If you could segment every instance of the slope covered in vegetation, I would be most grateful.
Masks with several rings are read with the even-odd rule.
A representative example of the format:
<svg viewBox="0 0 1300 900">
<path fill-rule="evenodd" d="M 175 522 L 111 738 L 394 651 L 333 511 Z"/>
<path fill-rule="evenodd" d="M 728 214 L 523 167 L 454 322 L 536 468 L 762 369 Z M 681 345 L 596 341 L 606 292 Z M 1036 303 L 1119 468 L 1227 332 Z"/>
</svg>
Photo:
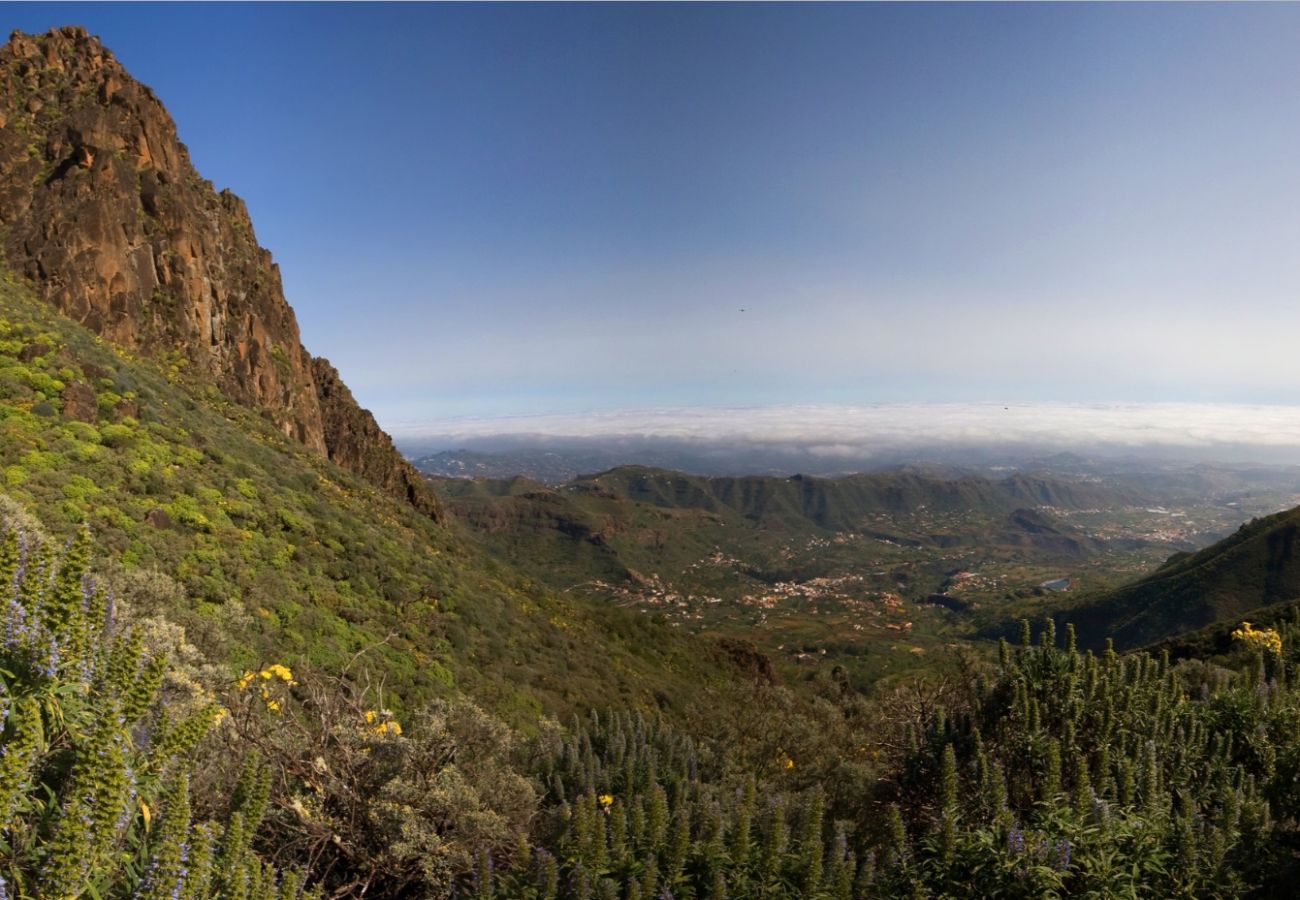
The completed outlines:
<svg viewBox="0 0 1300 900">
<path fill-rule="evenodd" d="M 1097 647 L 1109 636 L 1122 648 L 1148 644 L 1221 621 L 1233 621 L 1250 616 L 1254 609 L 1300 598 L 1300 510 L 1290 510 L 1246 523 L 1232 536 L 1194 554 L 1180 554 L 1148 576 L 1062 612 L 1060 616 L 1078 624 L 1080 640 Z"/>
<path fill-rule="evenodd" d="M 809 704 L 779 687 L 756 685 L 725 703 L 700 704 L 676 725 L 644 711 L 595 712 L 524 738 L 462 697 L 437 700 L 410 714 L 384 708 L 376 689 L 274 663 L 230 681 L 201 659 L 174 625 L 119 600 L 86 576 L 87 532 L 62 554 L 10 526 L 0 544 L 0 582 L 9 587 L 0 657 L 0 801 L 6 813 L 0 868 L 7 896 L 248 898 L 288 900 L 307 890 L 331 897 L 636 898 L 839 898 L 979 896 L 1286 896 L 1294 875 L 1300 758 L 1300 619 L 1265 630 L 1242 625 L 1218 663 L 1074 650 L 1072 630 L 1061 649 L 1050 623 L 1034 645 L 1026 622 L 1019 647 L 1002 646 L 997 663 L 961 656 L 945 674 L 912 681 L 874 703 L 833 690 Z"/>
<path fill-rule="evenodd" d="M 488 560 L 443 526 L 283 436 L 270 422 L 228 399 L 175 356 L 164 362 L 129 357 L 37 301 L 20 282 L 0 276 L 0 464 L 6 493 L 60 536 L 87 522 L 114 569 L 150 594 L 138 599 L 171 616 L 236 668 L 259 667 L 269 653 L 336 672 L 365 650 L 365 665 L 382 674 L 397 705 L 415 704 L 458 687 L 472 690 L 492 706 L 524 719 L 598 703 L 651 703 L 659 697 L 689 697 L 694 686 L 725 675 L 724 665 L 702 649 L 634 614 L 552 594 Z M 172 581 L 149 577 L 163 571 Z"/>
</svg>

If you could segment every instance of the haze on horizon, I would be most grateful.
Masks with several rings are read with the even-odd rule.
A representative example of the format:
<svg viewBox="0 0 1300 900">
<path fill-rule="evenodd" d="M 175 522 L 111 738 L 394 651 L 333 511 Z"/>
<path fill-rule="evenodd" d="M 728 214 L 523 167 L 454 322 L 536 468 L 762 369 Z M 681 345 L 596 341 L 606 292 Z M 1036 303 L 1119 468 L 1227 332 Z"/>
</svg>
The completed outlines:
<svg viewBox="0 0 1300 900">
<path fill-rule="evenodd" d="M 719 408 L 768 409 L 763 421 L 795 408 L 1058 407 L 1062 404 L 1260 409 L 1250 435 L 1293 421 L 1300 398 L 1300 254 L 1300 5 L 1235 5 L 367 5 L 102 6 L 19 4 L 6 7 L 10 26 L 35 31 L 75 21 L 88 25 L 168 105 L 199 169 L 247 199 L 260 239 L 277 257 L 308 348 L 331 359 L 384 426 L 449 431 L 463 421 L 548 413 L 551 423 L 630 410 L 678 410 L 688 424 Z"/>
</svg>

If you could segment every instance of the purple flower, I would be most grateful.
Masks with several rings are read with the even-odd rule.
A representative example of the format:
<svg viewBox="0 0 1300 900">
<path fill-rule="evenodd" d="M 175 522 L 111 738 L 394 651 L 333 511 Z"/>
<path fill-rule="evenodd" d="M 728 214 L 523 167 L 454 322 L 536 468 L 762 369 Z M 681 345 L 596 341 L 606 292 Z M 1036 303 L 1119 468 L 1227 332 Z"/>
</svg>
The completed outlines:
<svg viewBox="0 0 1300 900">
<path fill-rule="evenodd" d="M 57 640 L 52 633 L 49 637 L 49 642 L 46 653 L 46 659 L 41 671 L 44 676 L 48 678 L 52 678 L 56 675 L 59 662 L 59 648 Z"/>
<path fill-rule="evenodd" d="M 1055 858 L 1053 866 L 1056 870 L 1061 871 L 1067 870 L 1070 864 L 1072 847 L 1069 840 L 1063 838 L 1056 843 L 1054 847 Z"/>
<path fill-rule="evenodd" d="M 1012 827 L 1009 831 L 1006 839 L 1007 849 L 1014 854 L 1019 855 L 1025 853 L 1025 839 L 1023 831 L 1018 827 Z"/>
<path fill-rule="evenodd" d="M 18 538 L 18 563 L 15 570 L 12 586 L 12 591 L 15 596 L 19 593 L 19 589 L 25 580 L 28 560 L 28 543 L 26 533 L 20 531 Z"/>
<path fill-rule="evenodd" d="M 14 652 L 27 641 L 30 631 L 27 621 L 26 609 L 17 599 L 11 598 L 9 602 L 6 616 L 4 641 L 6 650 L 10 652 Z"/>
</svg>

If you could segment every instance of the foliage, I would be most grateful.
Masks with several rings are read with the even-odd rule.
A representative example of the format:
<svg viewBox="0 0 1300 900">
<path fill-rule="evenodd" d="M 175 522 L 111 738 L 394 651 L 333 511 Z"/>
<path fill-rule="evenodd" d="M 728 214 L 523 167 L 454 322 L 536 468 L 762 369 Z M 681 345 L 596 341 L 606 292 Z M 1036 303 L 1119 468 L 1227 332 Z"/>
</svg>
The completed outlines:
<svg viewBox="0 0 1300 900">
<path fill-rule="evenodd" d="M 404 724 L 382 704 L 381 692 L 359 689 L 346 678 L 290 673 L 284 666 L 272 665 L 258 673 L 247 672 L 235 686 L 230 727 L 225 733 L 229 759 L 238 759 L 252 746 L 277 774 L 268 786 L 271 802 L 259 841 L 278 859 L 302 865 L 331 896 L 404 897 L 445 896 L 457 880 L 473 872 L 479 854 L 508 859 L 524 841 L 536 804 L 533 786 L 514 769 L 515 737 L 506 725 L 463 698 L 434 702 Z M 290 688 L 292 696 L 274 694 L 276 684 Z"/>
<path fill-rule="evenodd" d="M 0 582 L 6 593 L 0 661 L 0 881 L 6 897 L 98 897 L 183 898 L 234 897 L 283 900 L 300 896 L 294 876 L 282 878 L 251 852 L 249 842 L 262 808 L 246 795 L 229 806 L 227 825 L 192 821 L 188 780 L 192 753 L 225 711 L 200 690 L 181 696 L 163 689 L 172 667 L 168 647 L 147 640 L 146 629 L 119 616 L 118 603 L 87 574 L 89 535 L 83 528 L 62 554 L 12 528 L 0 539 Z M 251 778 L 265 771 L 246 751 Z"/>
<path fill-rule="evenodd" d="M 269 421 L 227 399 L 209 382 L 114 348 L 34 299 L 28 289 L 0 270 L 0 485 L 20 508 L 36 515 L 57 538 L 67 538 L 85 521 L 114 569 L 126 577 L 165 573 L 181 587 L 152 610 L 178 622 L 214 661 L 259 670 L 267 659 L 338 673 L 364 647 L 390 687 L 389 705 L 404 713 L 464 688 L 515 723 L 528 723 L 541 711 L 564 712 L 607 703 L 684 703 L 699 685 L 725 676 L 726 669 L 678 635 L 629 611 L 558 595 L 485 559 L 453 530 L 431 521 L 279 433 Z M 96 421 L 77 421 L 62 415 L 61 391 L 71 381 L 90 385 L 97 395 Z"/>
</svg>

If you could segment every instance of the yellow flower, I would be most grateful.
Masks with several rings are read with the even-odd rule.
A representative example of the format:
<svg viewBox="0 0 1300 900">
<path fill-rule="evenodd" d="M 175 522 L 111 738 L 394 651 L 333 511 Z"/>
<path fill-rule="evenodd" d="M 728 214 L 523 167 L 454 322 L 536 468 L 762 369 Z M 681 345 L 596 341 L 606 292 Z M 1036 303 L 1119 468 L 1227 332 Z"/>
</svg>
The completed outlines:
<svg viewBox="0 0 1300 900">
<path fill-rule="evenodd" d="M 1269 629 L 1255 630 L 1249 622 L 1243 622 L 1242 627 L 1233 631 L 1232 636 L 1234 640 L 1239 640 L 1251 647 L 1280 656 L 1282 652 L 1282 643 L 1280 635 L 1275 629 Z"/>
<path fill-rule="evenodd" d="M 388 710 L 377 711 L 373 710 L 367 710 L 362 714 L 365 722 L 370 728 L 371 733 L 379 735 L 387 734 L 398 735 L 402 733 L 401 725 L 392 717 L 392 713 Z"/>
<path fill-rule="evenodd" d="M 255 673 L 246 670 L 241 678 L 237 681 L 237 686 L 239 690 L 245 690 L 255 677 Z"/>
<path fill-rule="evenodd" d="M 280 701 L 274 699 L 266 700 L 267 709 L 274 712 L 278 712 L 282 709 Z"/>
<path fill-rule="evenodd" d="M 598 796 L 598 801 L 603 808 L 607 809 L 614 803 L 614 797 L 609 794 L 603 794 Z"/>
<path fill-rule="evenodd" d="M 293 676 L 291 671 L 287 666 L 277 663 L 269 666 L 261 672 L 261 678 L 268 679 L 275 677 L 286 683 L 293 683 Z"/>
<path fill-rule="evenodd" d="M 794 761 L 790 758 L 786 758 L 782 767 L 787 770 L 793 769 L 795 765 Z"/>
</svg>

